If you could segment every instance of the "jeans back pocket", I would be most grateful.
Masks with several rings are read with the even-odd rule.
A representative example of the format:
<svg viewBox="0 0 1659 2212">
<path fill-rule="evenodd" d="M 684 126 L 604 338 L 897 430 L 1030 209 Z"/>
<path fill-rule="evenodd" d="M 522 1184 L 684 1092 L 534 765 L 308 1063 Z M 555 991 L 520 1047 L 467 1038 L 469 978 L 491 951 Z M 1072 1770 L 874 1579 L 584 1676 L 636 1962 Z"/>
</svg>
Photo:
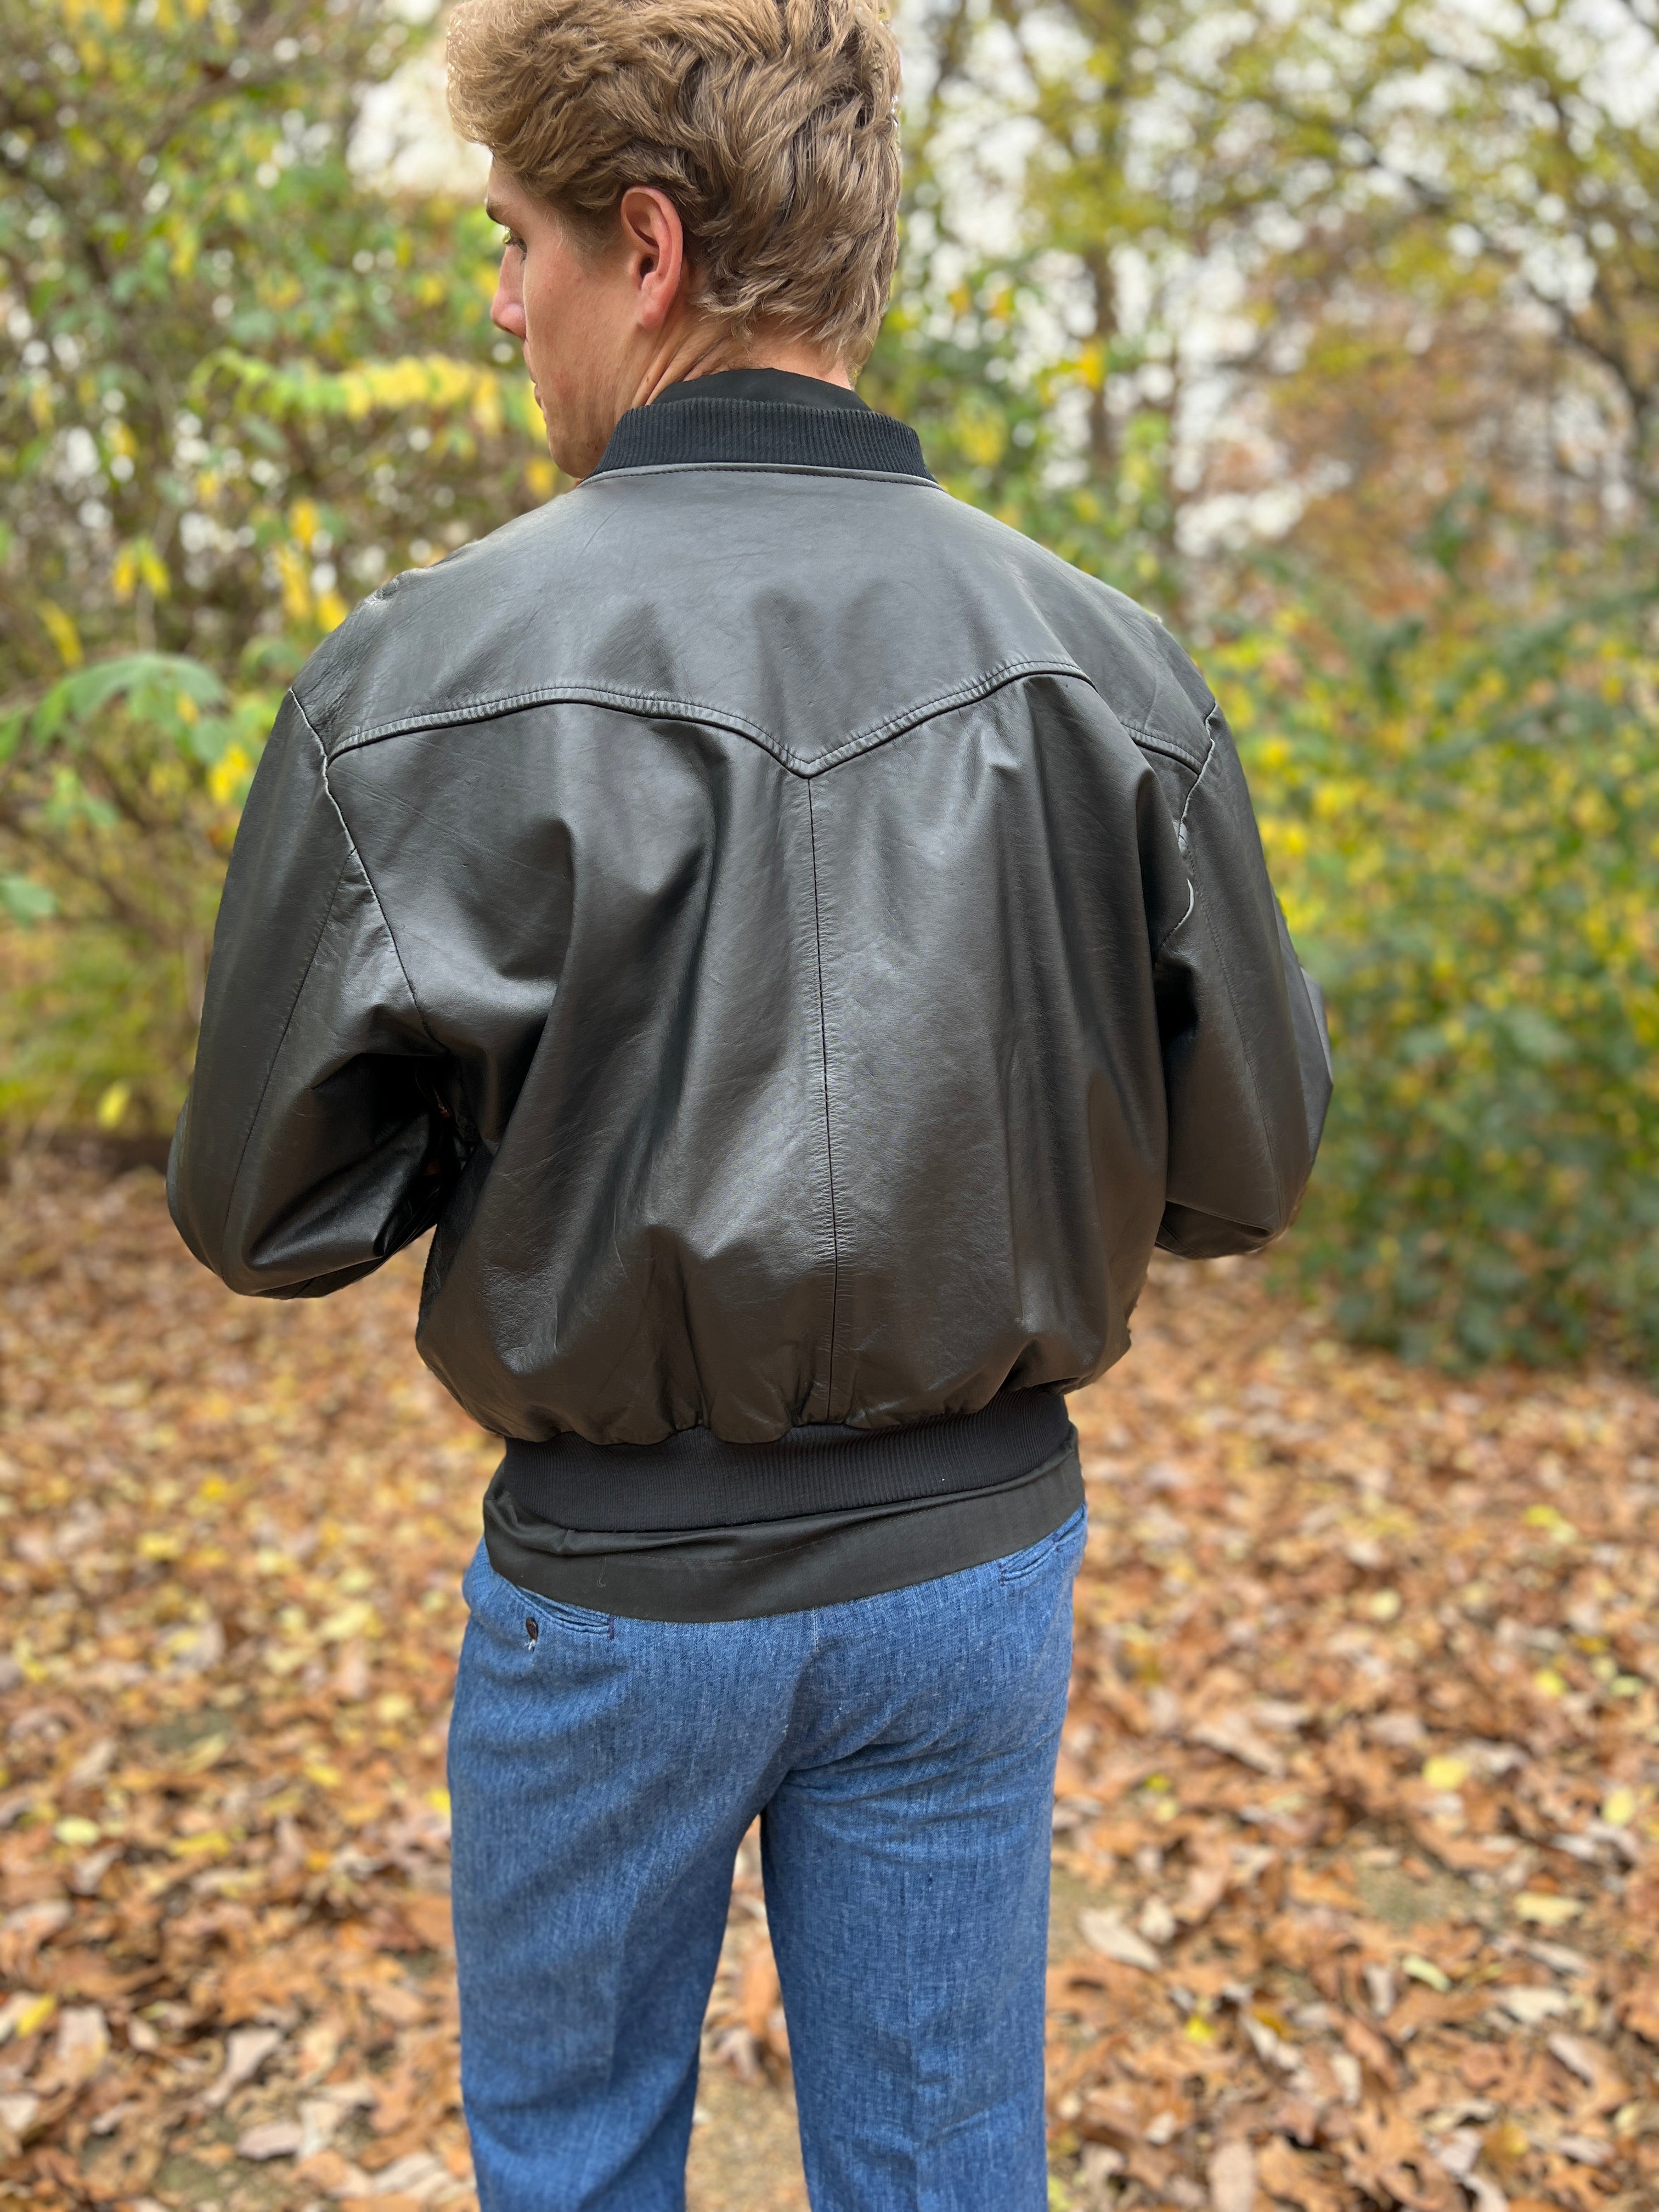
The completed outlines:
<svg viewBox="0 0 1659 2212">
<path fill-rule="evenodd" d="M 1032 1545 L 1008 1555 L 998 1562 L 1000 1580 L 1006 1585 L 1028 1580 L 1056 1558 L 1079 1550 L 1086 1528 L 1086 1506 L 1079 1505 L 1054 1532 Z"/>
<path fill-rule="evenodd" d="M 464 1579 L 463 1594 L 474 1618 L 485 1631 L 533 1654 L 545 1632 L 615 1638 L 614 1616 L 554 1600 L 526 1589 L 501 1575 L 490 1561 L 482 1543 Z"/>
</svg>

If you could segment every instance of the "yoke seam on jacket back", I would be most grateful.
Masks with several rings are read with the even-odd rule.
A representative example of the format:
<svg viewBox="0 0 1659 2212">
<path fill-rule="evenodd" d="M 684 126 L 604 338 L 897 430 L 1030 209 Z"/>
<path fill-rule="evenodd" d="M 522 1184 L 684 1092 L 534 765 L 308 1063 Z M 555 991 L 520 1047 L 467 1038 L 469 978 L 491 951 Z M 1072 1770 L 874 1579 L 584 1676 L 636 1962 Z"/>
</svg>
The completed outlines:
<svg viewBox="0 0 1659 2212">
<path fill-rule="evenodd" d="M 561 682 L 490 699 L 457 702 L 441 709 L 350 732 L 324 750 L 330 763 L 355 750 L 408 735 L 500 719 L 538 706 L 587 703 L 643 719 L 679 720 L 725 731 L 755 744 L 789 772 L 806 781 L 940 716 L 975 702 L 1031 676 L 1048 675 L 1080 681 L 1092 690 L 1097 687 L 1076 663 L 1055 657 L 1005 661 L 949 690 L 902 708 L 858 730 L 817 757 L 806 759 L 762 726 L 732 710 L 672 696 L 595 684 Z"/>
</svg>

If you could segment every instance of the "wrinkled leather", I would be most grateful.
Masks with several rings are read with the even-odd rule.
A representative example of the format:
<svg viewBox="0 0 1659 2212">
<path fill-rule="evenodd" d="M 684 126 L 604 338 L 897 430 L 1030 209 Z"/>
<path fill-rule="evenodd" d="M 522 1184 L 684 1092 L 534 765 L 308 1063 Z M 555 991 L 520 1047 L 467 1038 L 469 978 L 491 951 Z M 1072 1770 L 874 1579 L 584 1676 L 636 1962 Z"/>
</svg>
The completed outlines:
<svg viewBox="0 0 1659 2212">
<path fill-rule="evenodd" d="M 1004 1387 L 1077 1386 L 1119 1358 L 1154 1243 L 1194 1258 L 1255 1250 L 1285 1228 L 1301 1200 L 1330 1090 L 1325 1031 L 1273 896 L 1235 747 L 1202 678 L 1155 618 L 926 481 L 848 473 L 709 466 L 628 469 L 599 477 L 433 568 L 395 578 L 324 643 L 286 699 L 248 799 L 218 921 L 197 1069 L 169 1170 L 173 1212 L 191 1249 L 238 1291 L 284 1297 L 333 1291 L 435 1223 L 418 1325 L 422 1355 L 480 1424 L 507 1437 L 644 1443 L 701 1423 L 733 1443 L 767 1440 L 804 1421 L 880 1425 L 977 1409 Z"/>
</svg>

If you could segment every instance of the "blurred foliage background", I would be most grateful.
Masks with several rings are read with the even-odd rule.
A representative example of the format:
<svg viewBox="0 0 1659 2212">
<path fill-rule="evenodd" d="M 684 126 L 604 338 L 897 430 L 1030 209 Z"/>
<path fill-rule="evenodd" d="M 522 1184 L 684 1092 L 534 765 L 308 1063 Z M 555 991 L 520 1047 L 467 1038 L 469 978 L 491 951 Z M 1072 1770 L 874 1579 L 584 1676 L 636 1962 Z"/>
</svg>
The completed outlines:
<svg viewBox="0 0 1659 2212">
<path fill-rule="evenodd" d="M 1349 1333 L 1426 1358 L 1659 1358 L 1659 11 L 1651 0 L 926 0 L 903 12 L 909 168 L 902 273 L 864 396 L 912 420 L 942 481 L 1159 611 L 1200 659 L 1237 732 L 1291 927 L 1330 1001 L 1340 1084 L 1313 1193 L 1280 1262 L 1328 1289 Z M 438 27 L 381 0 L 0 0 L 0 1124 L 15 1148 L 91 1127 L 132 1136 L 168 1127 L 187 1079 L 218 886 L 241 799 L 282 687 L 356 597 L 558 492 L 525 377 L 487 321 L 497 240 L 460 156 L 420 176 L 368 141 L 431 92 Z"/>
</svg>

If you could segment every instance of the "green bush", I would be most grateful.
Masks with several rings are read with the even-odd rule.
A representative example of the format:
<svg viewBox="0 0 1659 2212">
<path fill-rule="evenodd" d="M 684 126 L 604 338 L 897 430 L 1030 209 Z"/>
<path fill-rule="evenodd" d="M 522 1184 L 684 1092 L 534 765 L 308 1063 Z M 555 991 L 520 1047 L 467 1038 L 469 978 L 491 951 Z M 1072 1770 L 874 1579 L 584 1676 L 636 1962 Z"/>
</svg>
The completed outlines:
<svg viewBox="0 0 1659 2212">
<path fill-rule="evenodd" d="M 1334 1283 L 1339 1322 L 1351 1334 L 1421 1358 L 1543 1360 L 1598 1347 L 1645 1366 L 1659 1358 L 1659 668 L 1655 652 L 1655 593 L 1522 625 L 1480 604 L 1455 604 L 1439 623 L 1335 635 L 1304 606 L 1209 656 L 1210 670 L 1237 724 L 1273 871 L 1303 953 L 1330 999 L 1338 1085 L 1313 1189 L 1286 1256 L 1304 1275 Z"/>
<path fill-rule="evenodd" d="M 0 381 L 0 1133 L 12 1144 L 95 1122 L 128 1139 L 168 1128 L 189 1075 L 207 946 L 236 809 L 282 688 L 313 647 L 384 574 L 428 561 L 550 495 L 556 483 L 518 352 L 488 325 L 496 233 L 476 203 L 366 182 L 349 159 L 365 86 L 389 78 L 435 33 L 385 0 L 274 0 L 260 8 L 0 2 L 8 109 L 0 183 L 0 345 L 13 349 Z"/>
<path fill-rule="evenodd" d="M 60 679 L 33 702 L 0 713 L 0 827 L 27 868 L 0 874 L 3 999 L 0 1003 L 0 1125 L 27 1120 L 38 1134 L 94 1120 L 107 1129 L 161 1130 L 174 1115 L 191 1068 L 211 927 L 241 800 L 276 699 L 257 690 L 233 698 L 212 670 L 185 656 L 149 653 L 109 657 Z"/>
</svg>

